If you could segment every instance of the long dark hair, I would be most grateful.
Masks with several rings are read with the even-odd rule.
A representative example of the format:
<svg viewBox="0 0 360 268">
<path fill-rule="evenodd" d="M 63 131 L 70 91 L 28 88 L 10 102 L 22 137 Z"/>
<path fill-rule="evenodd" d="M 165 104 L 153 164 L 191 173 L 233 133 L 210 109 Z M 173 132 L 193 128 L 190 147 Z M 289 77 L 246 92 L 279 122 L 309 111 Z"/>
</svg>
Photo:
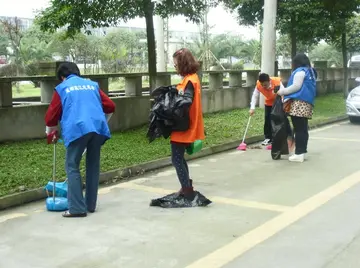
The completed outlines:
<svg viewBox="0 0 360 268">
<path fill-rule="evenodd" d="M 298 68 L 302 67 L 306 67 L 312 70 L 310 73 L 311 76 L 315 76 L 315 80 L 317 77 L 317 73 L 315 69 L 313 68 L 312 67 L 309 58 L 303 53 L 298 53 L 292 60 L 292 71 L 296 70 Z"/>
<path fill-rule="evenodd" d="M 306 67 L 310 68 L 311 66 L 311 64 L 309 58 L 303 53 L 298 53 L 292 60 L 292 69 L 294 70 L 300 67 Z"/>
</svg>

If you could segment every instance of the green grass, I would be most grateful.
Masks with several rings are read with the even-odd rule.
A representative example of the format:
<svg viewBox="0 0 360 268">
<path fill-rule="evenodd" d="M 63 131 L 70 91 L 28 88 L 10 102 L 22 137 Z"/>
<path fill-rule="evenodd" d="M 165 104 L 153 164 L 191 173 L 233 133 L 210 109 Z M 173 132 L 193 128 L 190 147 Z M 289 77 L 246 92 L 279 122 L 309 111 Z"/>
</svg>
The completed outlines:
<svg viewBox="0 0 360 268">
<path fill-rule="evenodd" d="M 47 181 L 51 178 L 52 172 L 52 146 L 47 145 L 45 139 L 41 140 L 5 143 L 0 145 L 0 196 L 20 191 L 18 187 L 23 186 L 28 189 L 44 186 Z M 101 170 L 104 171 L 120 168 L 168 156 L 170 152 L 169 140 L 159 139 L 149 144 L 145 136 L 148 127 L 143 127 L 138 129 L 129 131 L 113 133 L 112 139 L 107 142 L 102 149 L 101 164 Z M 207 135 L 205 142 L 205 146 L 211 146 L 234 140 L 241 139 L 247 122 L 248 114 L 248 109 L 243 109 L 207 115 L 205 117 L 205 124 Z M 311 125 L 316 124 L 330 118 L 340 116 L 345 114 L 345 101 L 340 93 L 317 98 L 314 114 L 314 118 L 310 122 Z M 249 130 L 248 136 L 261 135 L 263 131 L 263 110 L 257 109 Z M 58 178 L 65 178 L 64 165 L 65 150 L 63 145 L 58 145 L 57 174 Z"/>
<path fill-rule="evenodd" d="M 13 86 L 12 90 L 13 94 L 13 98 L 26 97 L 34 97 L 39 96 L 41 95 L 41 91 L 40 88 L 36 88 L 33 84 L 22 84 L 20 85 L 19 86 L 19 93 L 17 90 L 16 86 Z"/>
</svg>

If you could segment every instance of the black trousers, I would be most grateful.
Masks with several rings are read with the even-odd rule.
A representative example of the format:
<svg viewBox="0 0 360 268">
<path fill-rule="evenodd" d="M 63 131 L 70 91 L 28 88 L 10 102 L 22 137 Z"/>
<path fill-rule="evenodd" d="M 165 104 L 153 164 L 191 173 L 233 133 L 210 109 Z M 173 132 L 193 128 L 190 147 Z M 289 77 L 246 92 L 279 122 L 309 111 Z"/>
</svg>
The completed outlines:
<svg viewBox="0 0 360 268">
<path fill-rule="evenodd" d="M 271 142 L 272 138 L 272 133 L 271 120 L 271 116 L 272 106 L 266 106 L 265 104 L 265 112 L 264 129 L 264 133 L 265 139 L 269 139 Z"/>
<path fill-rule="evenodd" d="M 190 183 L 189 169 L 186 161 L 184 157 L 185 155 L 185 151 L 188 144 L 175 143 L 171 142 L 171 148 L 172 156 L 171 154 L 172 163 L 175 168 L 179 181 L 183 189 L 191 186 Z"/>
<path fill-rule="evenodd" d="M 295 138 L 296 149 L 295 150 L 295 154 L 302 154 L 307 153 L 307 148 L 309 136 L 308 129 L 308 118 L 302 117 L 291 116 L 291 118 L 294 130 Z"/>
<path fill-rule="evenodd" d="M 294 139 L 293 135 L 293 131 L 292 131 L 290 123 L 288 119 L 288 116 L 285 117 L 286 130 L 288 135 L 288 139 Z"/>
</svg>

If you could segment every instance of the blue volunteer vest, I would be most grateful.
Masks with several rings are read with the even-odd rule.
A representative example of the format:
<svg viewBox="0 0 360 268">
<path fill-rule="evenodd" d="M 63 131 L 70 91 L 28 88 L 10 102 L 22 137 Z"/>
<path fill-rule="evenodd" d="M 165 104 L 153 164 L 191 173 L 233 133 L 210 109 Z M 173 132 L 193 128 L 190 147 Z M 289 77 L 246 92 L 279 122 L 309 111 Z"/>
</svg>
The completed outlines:
<svg viewBox="0 0 360 268">
<path fill-rule="evenodd" d="M 74 75 L 70 75 L 67 79 L 55 87 L 56 92 L 58 93 L 61 99 L 62 107 L 62 116 L 60 121 L 61 129 L 65 147 L 68 147 L 70 143 L 87 134 L 93 132 L 104 136 L 108 139 L 111 137 L 105 114 L 103 110 L 98 84 L 90 80 L 84 79 Z"/>
<path fill-rule="evenodd" d="M 314 102 L 316 94 L 316 77 L 314 73 L 312 68 L 302 67 L 300 67 L 293 71 L 290 77 L 288 82 L 287 87 L 291 86 L 293 83 L 294 77 L 296 73 L 300 71 L 304 71 L 305 72 L 305 76 L 301 89 L 298 91 L 289 95 L 284 96 L 284 100 L 290 99 L 294 99 L 303 101 L 308 103 L 314 106 Z"/>
</svg>

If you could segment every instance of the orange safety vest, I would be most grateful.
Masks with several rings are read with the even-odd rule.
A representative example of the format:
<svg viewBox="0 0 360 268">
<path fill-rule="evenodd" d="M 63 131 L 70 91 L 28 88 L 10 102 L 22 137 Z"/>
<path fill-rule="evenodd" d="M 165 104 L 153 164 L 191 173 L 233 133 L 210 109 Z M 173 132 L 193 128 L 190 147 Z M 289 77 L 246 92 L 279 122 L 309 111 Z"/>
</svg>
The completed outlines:
<svg viewBox="0 0 360 268">
<path fill-rule="evenodd" d="M 281 78 L 279 77 L 270 77 L 270 88 L 264 88 L 259 81 L 257 81 L 256 86 L 259 92 L 264 95 L 265 99 L 265 105 L 268 106 L 272 106 L 274 101 L 276 97 L 276 93 L 274 93 L 274 91 L 275 87 L 280 86 L 281 82 Z"/>
<path fill-rule="evenodd" d="M 182 82 L 177 85 L 177 90 L 184 90 L 189 80 L 193 84 L 194 88 L 194 93 L 193 102 L 189 110 L 190 125 L 188 130 L 184 131 L 173 131 L 170 138 L 172 142 L 185 143 L 192 143 L 197 140 L 205 140 L 204 127 L 204 123 L 202 110 L 201 95 L 201 88 L 200 81 L 198 75 L 195 73 L 185 76 L 182 81 Z"/>
</svg>

